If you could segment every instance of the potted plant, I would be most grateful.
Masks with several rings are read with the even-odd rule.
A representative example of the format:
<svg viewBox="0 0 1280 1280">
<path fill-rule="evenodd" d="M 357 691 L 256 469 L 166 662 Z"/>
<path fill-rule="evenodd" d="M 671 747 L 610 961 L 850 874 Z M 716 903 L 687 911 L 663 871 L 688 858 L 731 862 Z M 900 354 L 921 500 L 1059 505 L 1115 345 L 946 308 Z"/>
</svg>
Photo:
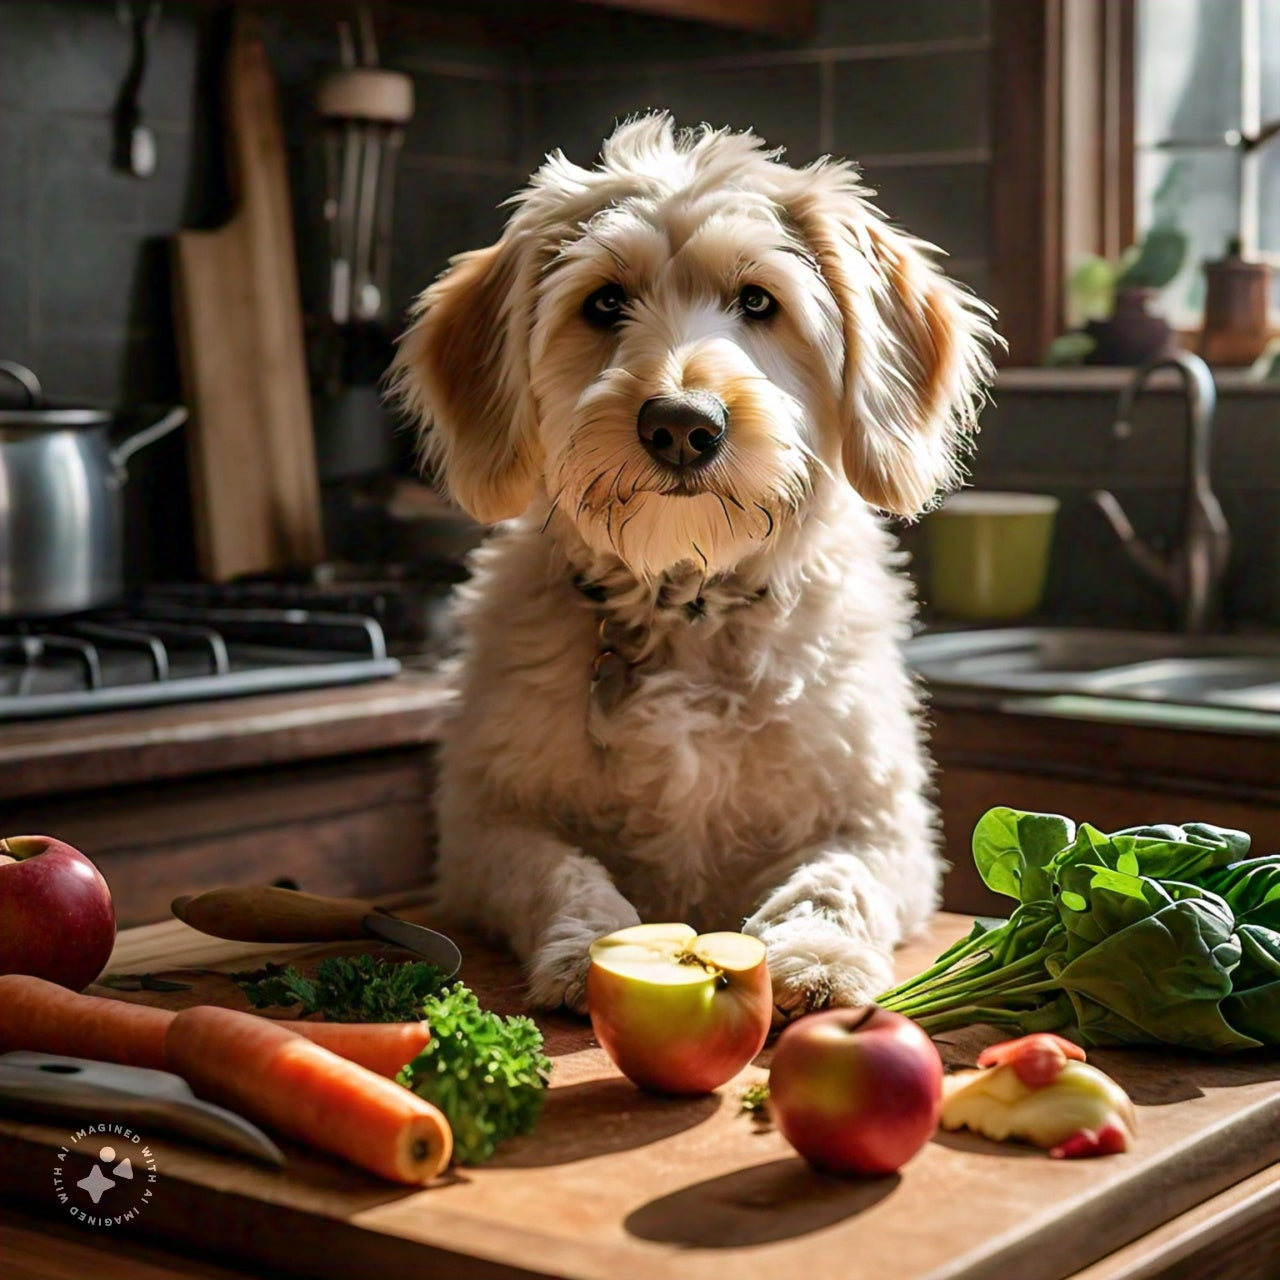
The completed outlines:
<svg viewBox="0 0 1280 1280">
<path fill-rule="evenodd" d="M 1188 245 L 1186 234 L 1172 225 L 1154 225 L 1139 243 L 1128 248 L 1115 263 L 1093 254 L 1078 261 L 1067 282 L 1068 306 L 1080 327 L 1054 340 L 1047 354 L 1046 364 L 1137 365 L 1161 353 L 1173 344 L 1173 332 L 1166 320 L 1147 309 L 1152 297 L 1175 278 L 1184 263 Z"/>
</svg>

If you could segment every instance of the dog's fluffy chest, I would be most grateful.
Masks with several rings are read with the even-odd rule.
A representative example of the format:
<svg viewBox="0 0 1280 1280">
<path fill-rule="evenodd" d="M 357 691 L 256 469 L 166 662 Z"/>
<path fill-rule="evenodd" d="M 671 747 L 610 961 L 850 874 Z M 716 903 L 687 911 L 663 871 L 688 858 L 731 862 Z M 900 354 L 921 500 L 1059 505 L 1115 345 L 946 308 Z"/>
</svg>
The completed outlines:
<svg viewBox="0 0 1280 1280">
<path fill-rule="evenodd" d="M 855 556 L 810 557 L 804 583 L 707 592 L 702 606 L 686 610 L 679 596 L 648 631 L 624 625 L 629 616 L 584 589 L 567 564 L 548 565 L 546 549 L 529 529 L 500 535 L 483 551 L 463 603 L 463 623 L 471 639 L 456 732 L 459 749 L 481 769 L 474 779 L 488 810 L 540 825 L 604 863 L 629 893 L 683 908 L 697 902 L 707 884 L 741 882 L 746 895 L 755 869 L 842 828 L 859 773 L 889 770 L 904 751 L 875 708 L 908 704 L 914 699 L 895 652 L 894 618 L 905 624 L 910 602 L 900 583 L 880 571 L 859 575 Z M 868 521 L 852 530 L 887 547 L 880 530 Z M 601 663 L 601 653 L 616 644 L 618 655 Z"/>
<path fill-rule="evenodd" d="M 771 606 L 739 594 L 693 610 L 665 609 L 649 628 L 633 626 L 578 590 L 549 592 L 543 617 L 524 646 L 511 637 L 500 654 L 472 654 L 467 709 L 482 701 L 483 723 L 469 726 L 489 739 L 495 798 L 532 806 L 578 832 L 630 844 L 668 827 L 675 816 L 687 814 L 692 796 L 702 796 L 701 810 L 710 814 L 729 796 L 740 807 L 743 773 L 761 753 L 766 738 L 789 739 L 794 735 L 788 713 L 803 684 L 803 677 L 761 650 L 756 632 L 769 629 L 769 620 L 745 615 Z M 521 728 L 531 722 L 540 727 L 535 748 Z"/>
<path fill-rule="evenodd" d="M 844 784 L 825 764 L 840 726 L 831 717 L 808 714 L 805 704 L 808 687 L 800 674 L 764 673 L 748 683 L 743 676 L 742 628 L 725 625 L 713 634 L 709 623 L 695 623 L 663 649 L 656 660 L 617 677 L 623 684 L 606 696 L 591 677 L 593 627 L 587 630 L 577 667 L 532 673 L 519 693 L 509 690 L 545 727 L 535 750 L 515 738 L 489 758 L 489 775 L 499 803 L 516 803 L 522 820 L 535 819 L 606 866 L 624 893 L 646 914 L 672 912 L 691 919 L 712 884 L 722 899 L 736 879 L 742 885 L 744 913 L 755 868 L 839 825 Z"/>
</svg>

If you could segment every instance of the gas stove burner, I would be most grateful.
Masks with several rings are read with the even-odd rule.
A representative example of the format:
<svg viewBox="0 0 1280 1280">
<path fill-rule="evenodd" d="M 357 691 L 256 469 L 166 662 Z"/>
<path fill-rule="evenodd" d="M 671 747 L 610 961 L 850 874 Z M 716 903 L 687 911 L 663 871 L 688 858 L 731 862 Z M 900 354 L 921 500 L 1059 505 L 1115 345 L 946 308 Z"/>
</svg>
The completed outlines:
<svg viewBox="0 0 1280 1280">
<path fill-rule="evenodd" d="M 447 615 L 451 588 L 466 572 L 454 565 L 359 565 L 332 563 L 293 573 L 245 578 L 224 584 L 193 583 L 156 585 L 120 606 L 71 617 L 11 623 L 0 627 L 0 723 L 93 711 L 355 683 L 394 675 L 405 665 L 431 667 L 450 650 L 452 641 Z"/>
<path fill-rule="evenodd" d="M 227 583 L 165 584 L 149 588 L 140 604 L 145 609 L 158 605 L 185 607 L 229 607 L 264 606 L 358 613 L 376 620 L 387 638 L 390 653 L 403 658 L 438 657 L 449 647 L 448 602 L 452 586 L 466 577 L 466 570 L 455 563 L 366 565 L 341 562 L 328 562 L 281 573 L 246 576 Z"/>
<path fill-rule="evenodd" d="M 0 633 L 0 721 L 35 719 L 87 712 L 357 683 L 395 675 L 402 666 L 389 652 L 380 623 L 359 613 L 291 608 L 200 605 L 152 600 L 143 608 L 108 610 L 50 621 L 19 623 Z"/>
</svg>

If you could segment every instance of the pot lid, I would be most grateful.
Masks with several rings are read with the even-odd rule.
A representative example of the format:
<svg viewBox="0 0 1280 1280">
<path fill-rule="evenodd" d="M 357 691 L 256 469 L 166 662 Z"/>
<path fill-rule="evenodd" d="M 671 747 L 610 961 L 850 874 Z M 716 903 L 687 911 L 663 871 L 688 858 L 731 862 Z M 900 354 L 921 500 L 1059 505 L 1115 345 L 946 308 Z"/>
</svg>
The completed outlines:
<svg viewBox="0 0 1280 1280">
<path fill-rule="evenodd" d="M 55 407 L 45 403 L 40 381 L 30 369 L 16 361 L 0 358 L 0 374 L 9 380 L 3 384 L 5 397 L 15 388 L 26 403 L 15 407 L 3 407 L 4 402 L 0 400 L 0 430 L 5 428 L 32 431 L 99 426 L 112 422 L 115 416 L 111 410 L 81 406 Z"/>
<path fill-rule="evenodd" d="M 47 430 L 97 426 L 108 424 L 114 420 L 114 415 L 110 410 L 80 407 L 68 408 L 33 408 L 0 410 L 0 429 Z"/>
</svg>

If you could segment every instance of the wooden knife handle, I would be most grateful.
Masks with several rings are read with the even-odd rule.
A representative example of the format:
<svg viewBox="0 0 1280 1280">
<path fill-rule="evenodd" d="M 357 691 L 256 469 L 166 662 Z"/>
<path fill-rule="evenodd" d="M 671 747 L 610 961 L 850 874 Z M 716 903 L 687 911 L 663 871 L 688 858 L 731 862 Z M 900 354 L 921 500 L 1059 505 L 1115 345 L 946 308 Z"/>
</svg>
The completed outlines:
<svg viewBox="0 0 1280 1280">
<path fill-rule="evenodd" d="M 217 889 L 194 896 L 178 897 L 171 905 L 173 914 L 193 928 L 216 937 L 240 941 L 271 942 L 343 941 L 367 937 L 362 919 L 374 909 L 370 904 L 357 900 L 329 898 L 274 886 L 243 886 Z"/>
</svg>

